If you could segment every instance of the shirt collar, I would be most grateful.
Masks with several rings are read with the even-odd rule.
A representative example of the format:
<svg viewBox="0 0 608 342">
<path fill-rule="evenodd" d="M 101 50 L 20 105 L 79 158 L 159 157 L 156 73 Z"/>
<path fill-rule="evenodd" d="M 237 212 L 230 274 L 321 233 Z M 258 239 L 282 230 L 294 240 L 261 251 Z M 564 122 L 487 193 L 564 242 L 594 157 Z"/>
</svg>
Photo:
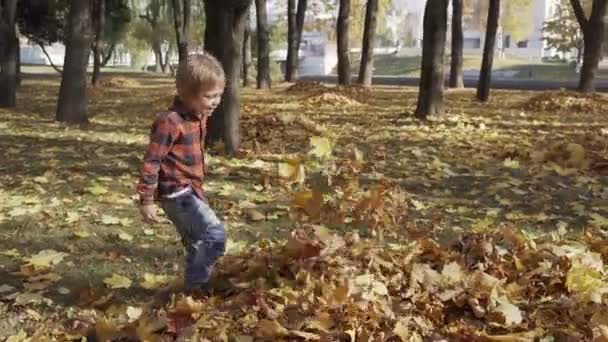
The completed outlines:
<svg viewBox="0 0 608 342">
<path fill-rule="evenodd" d="M 185 119 L 194 120 L 201 120 L 201 116 L 197 115 L 194 111 L 187 109 L 182 101 L 179 97 L 180 96 L 175 96 L 175 97 L 172 104 L 169 108 L 170 111 L 172 111 L 176 112 Z"/>
</svg>

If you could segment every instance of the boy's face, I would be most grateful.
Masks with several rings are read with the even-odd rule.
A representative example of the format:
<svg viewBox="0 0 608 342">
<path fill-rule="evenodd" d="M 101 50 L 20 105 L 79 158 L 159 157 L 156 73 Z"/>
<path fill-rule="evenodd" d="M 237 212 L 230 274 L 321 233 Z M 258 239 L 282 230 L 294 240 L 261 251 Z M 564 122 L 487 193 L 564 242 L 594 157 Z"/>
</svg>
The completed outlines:
<svg viewBox="0 0 608 342">
<path fill-rule="evenodd" d="M 224 84 L 219 84 L 214 86 L 204 89 L 199 92 L 192 95 L 186 96 L 182 100 L 184 104 L 188 109 L 193 111 L 199 115 L 204 116 L 210 116 L 220 103 L 224 88 Z"/>
</svg>

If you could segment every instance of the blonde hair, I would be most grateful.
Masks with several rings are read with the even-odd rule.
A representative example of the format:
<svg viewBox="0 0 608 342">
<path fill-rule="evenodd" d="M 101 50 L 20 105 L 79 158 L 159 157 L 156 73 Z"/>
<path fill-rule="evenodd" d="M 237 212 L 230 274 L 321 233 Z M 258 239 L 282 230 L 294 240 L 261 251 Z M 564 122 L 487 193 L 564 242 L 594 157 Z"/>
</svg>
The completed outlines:
<svg viewBox="0 0 608 342">
<path fill-rule="evenodd" d="M 225 73 L 219 61 L 209 53 L 206 52 L 201 54 L 193 54 L 188 56 L 186 63 L 181 63 L 178 67 L 176 75 L 176 87 L 179 95 L 191 95 L 216 86 L 223 86 L 225 83 Z"/>
</svg>

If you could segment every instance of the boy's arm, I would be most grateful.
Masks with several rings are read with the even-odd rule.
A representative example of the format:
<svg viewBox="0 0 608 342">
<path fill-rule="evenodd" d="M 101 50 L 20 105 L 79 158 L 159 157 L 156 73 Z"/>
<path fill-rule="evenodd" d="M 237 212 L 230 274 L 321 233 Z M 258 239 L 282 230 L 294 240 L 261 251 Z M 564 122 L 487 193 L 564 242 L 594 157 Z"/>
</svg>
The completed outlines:
<svg viewBox="0 0 608 342">
<path fill-rule="evenodd" d="M 154 200 L 154 191 L 157 184 L 161 162 L 171 149 L 178 134 L 178 128 L 175 122 L 171 121 L 168 116 L 164 115 L 156 120 L 152 126 L 150 138 L 150 142 L 146 151 L 141 169 L 141 175 L 136 190 L 140 197 L 140 204 L 151 204 Z"/>
</svg>

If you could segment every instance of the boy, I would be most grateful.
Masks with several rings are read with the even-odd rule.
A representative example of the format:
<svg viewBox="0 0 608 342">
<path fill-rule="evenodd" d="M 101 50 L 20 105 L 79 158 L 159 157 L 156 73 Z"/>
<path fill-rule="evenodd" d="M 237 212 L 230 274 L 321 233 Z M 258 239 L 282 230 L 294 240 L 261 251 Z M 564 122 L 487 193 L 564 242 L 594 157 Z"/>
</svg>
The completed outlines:
<svg viewBox="0 0 608 342">
<path fill-rule="evenodd" d="M 167 216 L 172 221 L 181 237 L 186 250 L 185 279 L 184 283 L 186 294 L 205 294 L 209 290 L 209 281 L 212 268 L 217 259 L 224 254 L 226 239 L 225 228 L 209 205 L 204 194 L 202 183 L 204 171 L 204 143 L 207 119 L 220 103 L 225 83 L 225 75 L 220 63 L 208 53 L 189 55 L 187 62 L 179 65 L 176 76 L 177 95 L 169 110 L 160 114 L 152 126 L 149 146 L 145 155 L 137 190 L 140 197 L 140 211 L 145 221 L 149 223 L 159 222 L 153 201 L 158 200 Z"/>
</svg>

